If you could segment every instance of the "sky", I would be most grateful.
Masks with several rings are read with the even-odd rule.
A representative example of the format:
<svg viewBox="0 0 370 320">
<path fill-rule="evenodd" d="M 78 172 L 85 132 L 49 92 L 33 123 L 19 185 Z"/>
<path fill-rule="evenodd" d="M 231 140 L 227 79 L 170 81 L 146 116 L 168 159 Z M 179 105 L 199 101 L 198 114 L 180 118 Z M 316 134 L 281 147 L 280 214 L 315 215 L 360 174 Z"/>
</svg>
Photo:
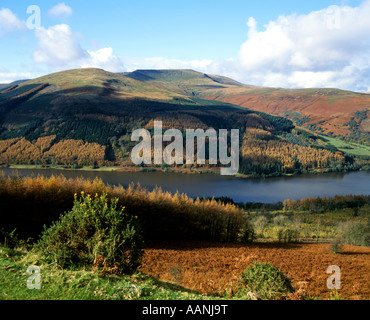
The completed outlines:
<svg viewBox="0 0 370 320">
<path fill-rule="evenodd" d="M 370 0 L 312 0 L 308 1 L 274 0 L 129 0 L 84 1 L 80 0 L 49 1 L 1 0 L 0 5 L 0 83 L 8 83 L 15 80 L 33 78 L 59 71 L 77 68 L 96 67 L 112 72 L 133 71 L 137 69 L 191 69 L 207 73 L 227 76 L 247 84 L 273 87 L 296 88 L 321 87 L 326 88 L 337 88 L 356 91 L 370 91 Z"/>
</svg>

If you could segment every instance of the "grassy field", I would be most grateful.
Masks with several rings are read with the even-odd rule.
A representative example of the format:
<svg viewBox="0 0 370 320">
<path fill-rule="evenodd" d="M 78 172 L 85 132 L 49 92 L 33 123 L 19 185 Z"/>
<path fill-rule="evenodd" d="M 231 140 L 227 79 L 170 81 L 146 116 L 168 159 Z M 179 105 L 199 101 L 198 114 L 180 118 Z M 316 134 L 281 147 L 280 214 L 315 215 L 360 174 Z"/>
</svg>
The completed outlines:
<svg viewBox="0 0 370 320">
<path fill-rule="evenodd" d="M 369 156 L 370 158 L 370 147 L 368 146 L 358 144 L 344 141 L 333 137 L 318 135 L 329 142 L 328 143 L 335 147 L 339 150 L 347 154 L 351 154 L 356 156 Z"/>
<path fill-rule="evenodd" d="M 123 276 L 108 274 L 100 274 L 91 270 L 64 270 L 57 266 L 53 265 L 41 265 L 41 290 L 29 289 L 27 285 L 27 280 L 30 276 L 27 272 L 28 267 L 32 265 L 38 265 L 39 257 L 22 249 L 11 250 L 5 247 L 0 247 L 0 300 L 194 300 L 211 299 L 196 292 L 172 283 L 162 281 L 148 275 L 138 273 L 132 276 Z"/>
</svg>

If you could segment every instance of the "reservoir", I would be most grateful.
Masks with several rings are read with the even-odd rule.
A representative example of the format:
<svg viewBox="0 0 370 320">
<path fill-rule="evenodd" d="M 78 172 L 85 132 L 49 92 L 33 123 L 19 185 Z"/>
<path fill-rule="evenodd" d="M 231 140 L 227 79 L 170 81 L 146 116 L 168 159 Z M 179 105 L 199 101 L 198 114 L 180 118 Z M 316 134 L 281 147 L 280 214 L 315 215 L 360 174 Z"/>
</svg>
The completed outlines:
<svg viewBox="0 0 370 320">
<path fill-rule="evenodd" d="M 236 202 L 252 202 L 273 203 L 290 199 L 299 199 L 313 197 L 331 197 L 337 195 L 370 195 L 370 172 L 331 173 L 298 175 L 290 177 L 280 177 L 264 179 L 244 179 L 233 177 L 228 177 L 215 174 L 192 174 L 149 172 L 86 171 L 70 170 L 38 169 L 1 169 L 7 176 L 17 171 L 19 176 L 33 176 L 41 175 L 48 176 L 61 174 L 68 178 L 82 177 L 90 179 L 99 178 L 105 183 L 112 185 L 121 185 L 126 187 L 131 183 L 140 183 L 141 186 L 151 190 L 157 186 L 166 191 L 185 193 L 193 198 L 202 197 L 219 197 L 223 196 L 232 198 Z"/>
</svg>

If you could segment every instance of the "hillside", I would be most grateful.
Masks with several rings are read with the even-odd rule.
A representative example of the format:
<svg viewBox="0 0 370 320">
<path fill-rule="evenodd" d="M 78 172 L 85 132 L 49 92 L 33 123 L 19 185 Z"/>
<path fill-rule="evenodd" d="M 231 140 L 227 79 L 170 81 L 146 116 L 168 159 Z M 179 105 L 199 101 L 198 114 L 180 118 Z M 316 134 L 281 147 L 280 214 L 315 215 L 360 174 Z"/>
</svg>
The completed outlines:
<svg viewBox="0 0 370 320">
<path fill-rule="evenodd" d="M 211 90 L 229 89 L 236 88 L 253 88 L 253 86 L 244 85 L 232 79 L 223 76 L 215 75 L 210 75 L 191 70 L 136 70 L 136 71 L 124 74 L 128 77 L 155 85 L 159 88 L 166 88 L 184 95 L 191 96 L 200 96 L 204 91 Z"/>
<path fill-rule="evenodd" d="M 201 93 L 200 97 L 213 100 L 231 103 L 255 110 L 281 116 L 285 116 L 292 120 L 298 125 L 314 131 L 343 138 L 355 142 L 362 142 L 370 145 L 369 131 L 370 133 L 370 122 L 368 113 L 370 109 L 370 95 L 363 93 L 359 93 L 334 89 L 306 89 L 294 90 L 267 88 L 237 88 L 235 89 L 227 89 L 219 91 L 213 90 L 208 90 Z"/>
<path fill-rule="evenodd" d="M 0 90 L 3 90 L 10 87 L 20 84 L 26 81 L 29 81 L 27 80 L 19 80 L 9 83 L 0 84 Z"/>
<path fill-rule="evenodd" d="M 291 106 L 283 98 L 272 93 L 277 89 L 262 88 L 245 85 L 223 76 L 209 75 L 191 70 L 138 70 L 134 72 L 117 74 L 91 68 L 63 71 L 13 85 L 0 91 L 0 164 L 35 164 L 73 166 L 111 166 L 124 167 L 131 166 L 130 152 L 135 143 L 131 142 L 131 133 L 138 128 L 152 129 L 153 120 L 163 120 L 163 128 L 190 129 L 240 129 L 242 158 L 240 173 L 264 175 L 313 171 L 357 169 L 366 164 L 368 150 L 360 150 L 365 162 L 360 161 L 350 153 L 345 157 L 346 145 L 336 148 L 332 142 L 314 132 L 295 128 L 289 118 L 293 119 L 297 125 L 303 125 L 292 114 L 293 110 L 283 109 Z M 308 105 L 319 96 L 324 95 L 311 90 L 296 91 L 278 91 L 278 95 L 289 92 L 292 100 Z M 355 116 L 360 116 L 361 122 L 356 124 L 361 128 L 367 125 L 367 114 L 359 107 Z M 333 106 L 337 105 L 335 99 L 342 100 L 342 92 L 330 91 Z M 237 99 L 253 97 L 248 106 Z M 264 108 L 253 102 L 262 100 L 269 108 Z M 363 100 L 361 105 L 366 103 L 367 95 L 359 95 Z M 345 93 L 351 97 L 356 93 Z M 277 107 L 269 107 L 275 103 Z M 321 115 L 326 113 L 317 111 Z"/>
<path fill-rule="evenodd" d="M 204 99 L 226 102 L 244 107 L 253 110 L 288 118 L 297 125 L 316 132 L 334 136 L 354 142 L 359 142 L 370 145 L 370 122 L 368 112 L 370 108 L 370 95 L 366 93 L 359 93 L 335 89 L 322 89 L 318 88 L 306 89 L 289 89 L 260 87 L 245 85 L 225 77 L 204 74 L 190 70 L 138 70 L 126 75 L 130 77 L 149 83 L 161 88 L 170 88 L 178 93 L 195 96 Z"/>
</svg>

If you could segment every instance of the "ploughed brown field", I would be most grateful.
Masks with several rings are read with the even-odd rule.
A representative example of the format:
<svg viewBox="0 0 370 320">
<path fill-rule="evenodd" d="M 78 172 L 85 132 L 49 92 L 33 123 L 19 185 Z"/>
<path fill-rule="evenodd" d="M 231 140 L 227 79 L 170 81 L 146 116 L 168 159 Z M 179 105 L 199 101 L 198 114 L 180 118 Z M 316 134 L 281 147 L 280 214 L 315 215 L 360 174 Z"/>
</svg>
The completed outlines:
<svg viewBox="0 0 370 320">
<path fill-rule="evenodd" d="M 341 299 L 351 300 L 370 299 L 370 248 L 350 246 L 344 246 L 343 254 L 335 254 L 330 251 L 330 244 L 291 244 L 269 243 L 235 244 L 222 244 L 199 242 L 156 242 L 148 244 L 144 254 L 143 264 L 140 271 L 165 281 L 170 281 L 189 289 L 199 291 L 205 294 L 222 294 L 226 292 L 231 296 L 236 292 L 239 284 L 238 279 L 243 270 L 255 261 L 275 264 L 293 283 L 297 293 L 292 298 L 298 299 L 303 296 L 314 298 L 329 299 L 330 295 L 327 286 L 327 280 L 331 275 L 326 273 L 328 266 L 336 265 L 341 268 L 341 289 L 339 293 Z"/>
</svg>

